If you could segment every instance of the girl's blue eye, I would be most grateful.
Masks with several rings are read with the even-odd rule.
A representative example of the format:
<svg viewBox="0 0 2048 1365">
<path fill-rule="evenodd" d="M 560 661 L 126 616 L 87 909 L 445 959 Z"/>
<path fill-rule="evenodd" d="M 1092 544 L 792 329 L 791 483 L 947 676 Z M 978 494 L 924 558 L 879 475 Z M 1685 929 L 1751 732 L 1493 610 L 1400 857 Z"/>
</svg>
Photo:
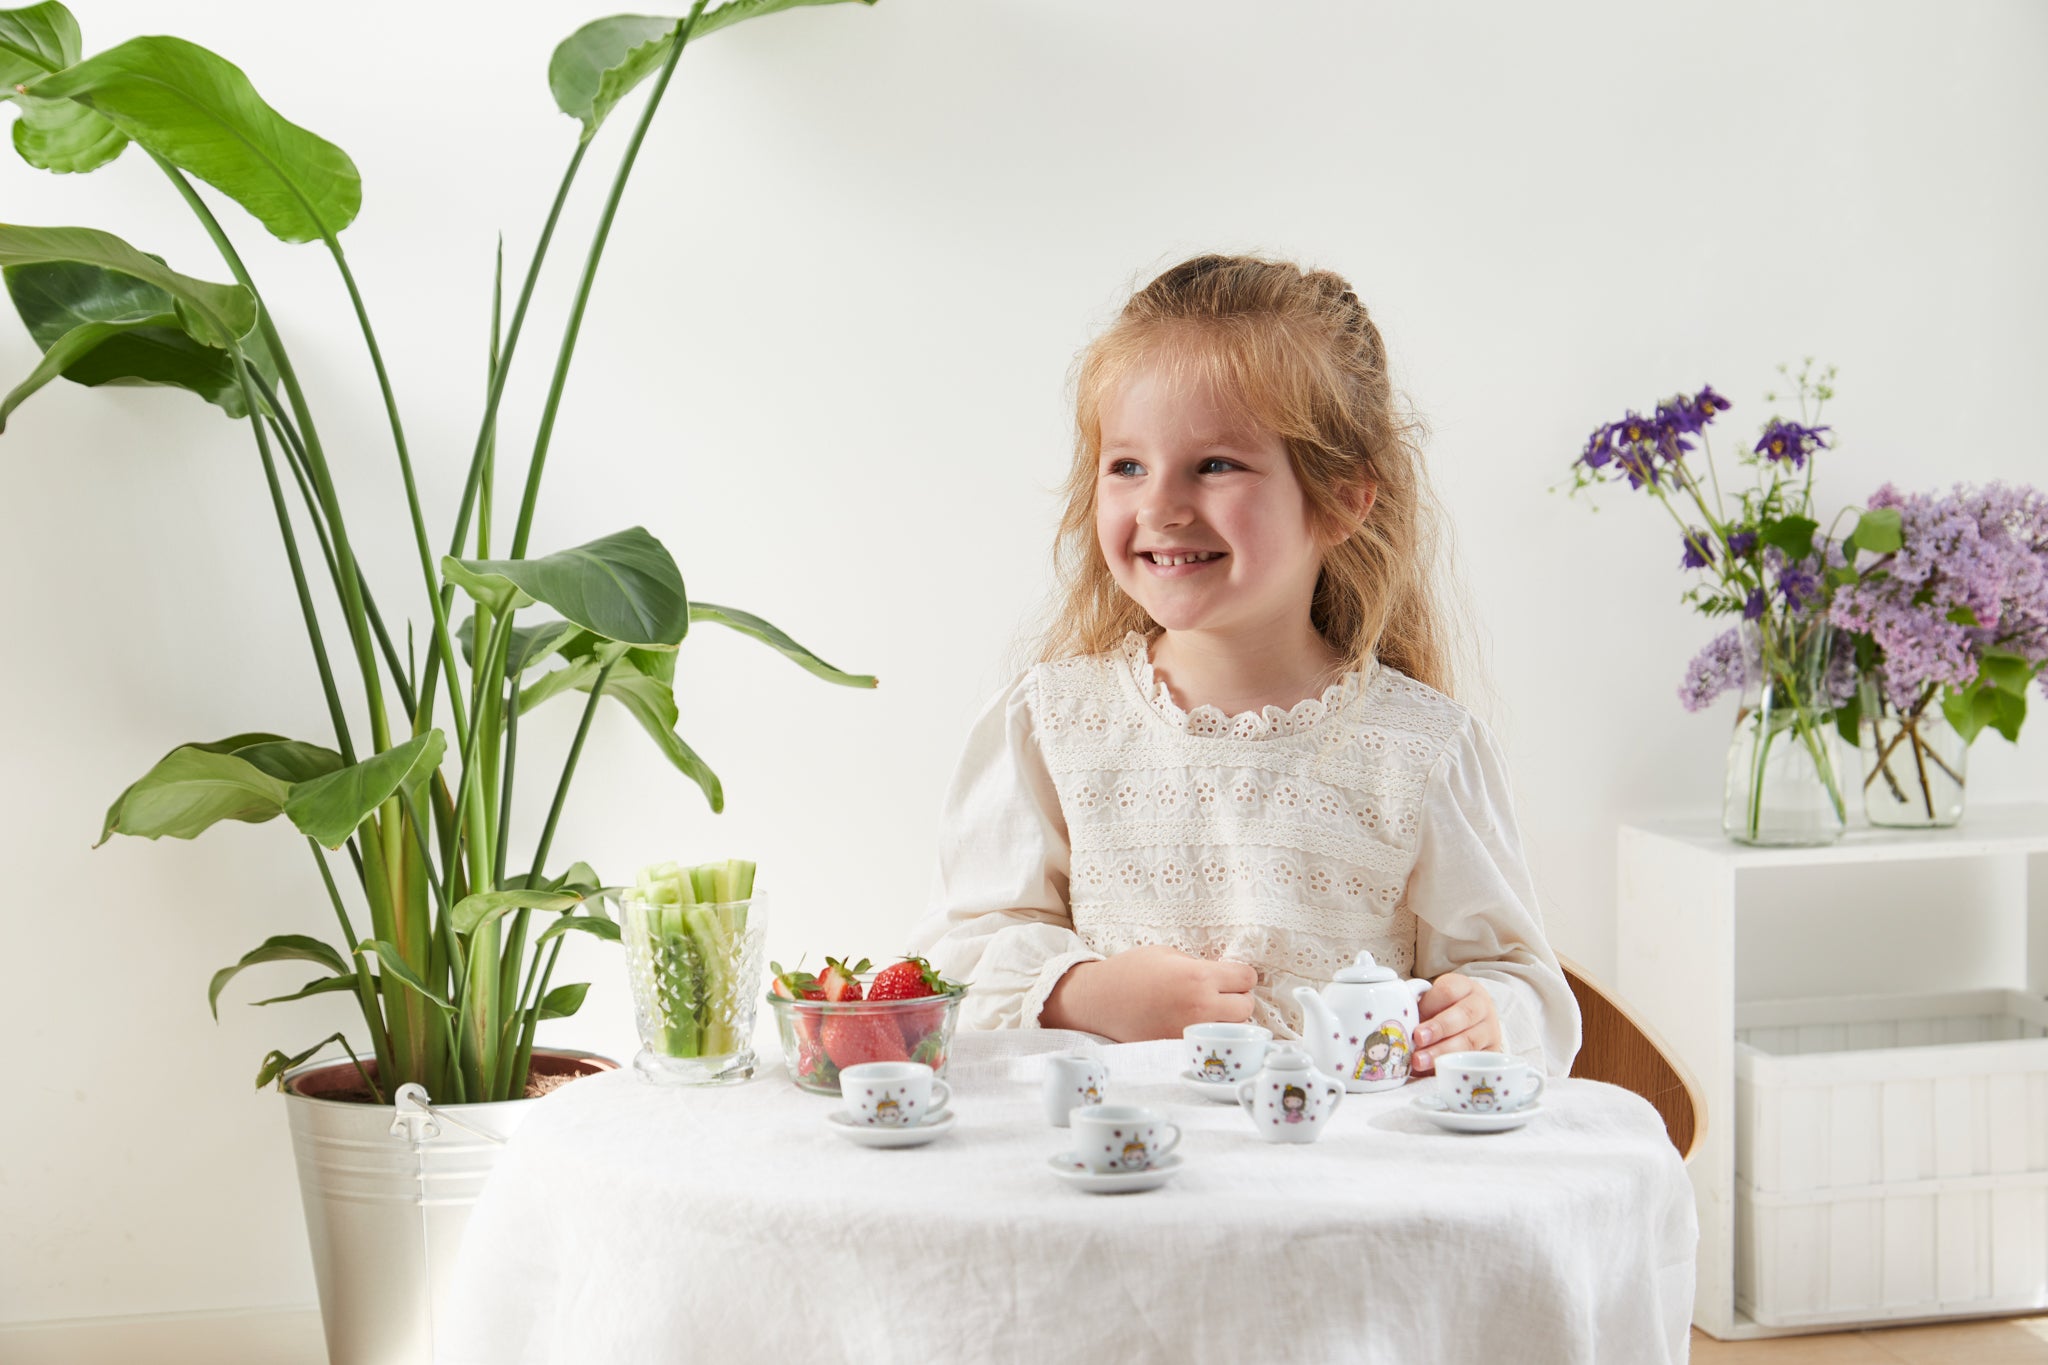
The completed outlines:
<svg viewBox="0 0 2048 1365">
<path fill-rule="evenodd" d="M 1203 462 L 1202 468 L 1206 469 L 1209 465 L 1220 465 L 1228 469 L 1236 467 L 1233 462 L 1219 457 L 1212 457 Z"/>
<path fill-rule="evenodd" d="M 1108 468 L 1108 472 L 1113 475 L 1121 475 L 1126 466 L 1136 468 L 1136 461 L 1127 459 L 1114 461 Z"/>
</svg>

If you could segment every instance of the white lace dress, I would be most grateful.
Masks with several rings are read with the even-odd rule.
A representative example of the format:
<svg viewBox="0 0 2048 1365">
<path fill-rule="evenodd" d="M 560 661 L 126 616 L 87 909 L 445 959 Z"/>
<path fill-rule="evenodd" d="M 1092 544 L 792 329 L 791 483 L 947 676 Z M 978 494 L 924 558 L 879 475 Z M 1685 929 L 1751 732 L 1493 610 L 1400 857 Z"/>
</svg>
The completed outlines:
<svg viewBox="0 0 2048 1365">
<path fill-rule="evenodd" d="M 911 944 L 944 974 L 970 982 L 962 1024 L 974 1028 L 1035 1027 L 1048 994 L 1069 967 L 1150 943 L 1256 967 L 1255 1019 L 1282 1037 L 1299 1037 L 1298 985 L 1322 986 L 1362 948 L 1407 976 L 1466 972 L 1493 994 L 1510 1050 L 1562 1075 L 1578 1048 L 1579 1013 L 1542 930 L 1540 910 L 1517 832 L 1502 754 L 1480 721 L 1455 701 L 1385 665 L 1347 675 L 1317 698 L 1229 717 L 1210 705 L 1184 711 L 1153 673 L 1146 637 L 1132 632 L 1116 650 L 1033 666 L 993 699 L 974 725 L 947 801 L 930 907 Z"/>
</svg>

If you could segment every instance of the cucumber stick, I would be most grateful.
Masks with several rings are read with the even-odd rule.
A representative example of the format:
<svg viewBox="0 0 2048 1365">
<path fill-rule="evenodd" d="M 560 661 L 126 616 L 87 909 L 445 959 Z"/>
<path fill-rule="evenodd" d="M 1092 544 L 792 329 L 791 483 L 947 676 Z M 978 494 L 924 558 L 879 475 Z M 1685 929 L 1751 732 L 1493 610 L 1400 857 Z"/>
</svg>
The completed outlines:
<svg viewBox="0 0 2048 1365">
<path fill-rule="evenodd" d="M 748 900 L 753 896 L 754 863 L 735 859 L 685 869 L 669 862 L 642 870 L 636 887 L 645 906 L 647 948 L 660 979 L 656 983 L 668 1020 L 661 1042 L 668 1055 L 676 1057 L 719 1056 L 736 1051 L 742 1042 L 723 1020 L 735 1002 L 731 999 L 745 944 Z"/>
</svg>

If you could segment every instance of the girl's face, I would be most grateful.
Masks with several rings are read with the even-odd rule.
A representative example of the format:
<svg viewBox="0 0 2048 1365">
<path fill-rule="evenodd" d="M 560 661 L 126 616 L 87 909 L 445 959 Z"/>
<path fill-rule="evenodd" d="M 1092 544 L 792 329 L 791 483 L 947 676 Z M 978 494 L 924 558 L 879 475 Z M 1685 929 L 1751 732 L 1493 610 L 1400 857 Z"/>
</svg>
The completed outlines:
<svg viewBox="0 0 2048 1365">
<path fill-rule="evenodd" d="M 1235 416 L 1206 385 L 1174 391 L 1156 369 L 1146 369 L 1106 398 L 1100 410 L 1102 443 L 1097 478 L 1096 527 L 1100 549 L 1117 584 L 1162 626 L 1172 631 L 1269 631 L 1277 623 L 1306 626 L 1324 547 L 1311 530 L 1308 504 L 1280 438 Z M 1161 563 L 1176 558 L 1196 555 L 1195 562 Z"/>
</svg>

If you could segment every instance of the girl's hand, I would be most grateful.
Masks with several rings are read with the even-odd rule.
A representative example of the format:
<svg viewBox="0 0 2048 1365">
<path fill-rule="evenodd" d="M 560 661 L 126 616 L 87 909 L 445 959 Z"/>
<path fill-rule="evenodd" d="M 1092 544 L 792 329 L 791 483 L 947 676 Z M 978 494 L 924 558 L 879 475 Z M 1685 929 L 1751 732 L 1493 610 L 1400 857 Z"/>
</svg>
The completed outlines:
<svg viewBox="0 0 2048 1365">
<path fill-rule="evenodd" d="M 1248 964 L 1196 958 L 1164 945 L 1147 945 L 1068 969 L 1049 995 L 1040 1017 L 1042 1026 L 1086 1030 L 1121 1042 L 1180 1037 L 1188 1023 L 1249 1021 L 1257 972 Z"/>
<path fill-rule="evenodd" d="M 1419 1002 L 1420 1023 L 1415 1034 L 1416 1049 L 1410 1066 L 1414 1074 L 1429 1074 L 1434 1068 L 1434 1056 L 1447 1052 L 1500 1050 L 1505 1038 L 1490 992 L 1478 982 L 1459 973 L 1447 973 L 1437 978 Z"/>
</svg>

